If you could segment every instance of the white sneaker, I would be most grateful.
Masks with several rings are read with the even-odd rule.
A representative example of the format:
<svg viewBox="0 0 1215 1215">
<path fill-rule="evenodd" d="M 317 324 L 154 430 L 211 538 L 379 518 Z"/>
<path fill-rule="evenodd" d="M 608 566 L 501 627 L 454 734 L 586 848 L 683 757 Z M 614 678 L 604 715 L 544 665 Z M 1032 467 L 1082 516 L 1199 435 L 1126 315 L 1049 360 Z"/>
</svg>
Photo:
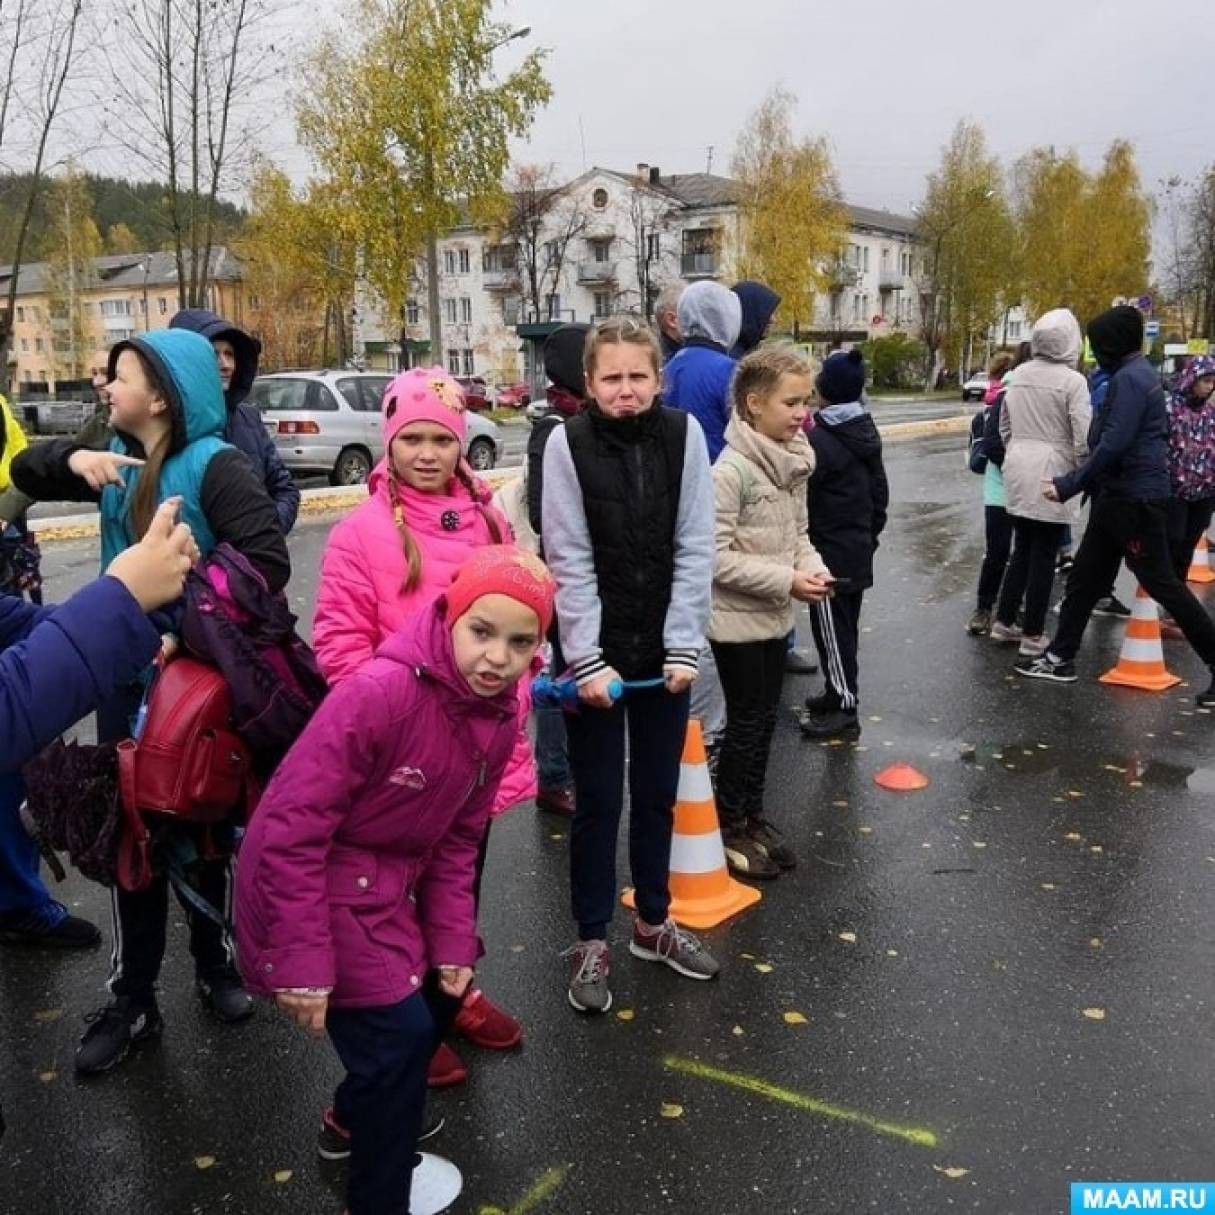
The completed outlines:
<svg viewBox="0 0 1215 1215">
<path fill-rule="evenodd" d="M 1019 641 L 1022 637 L 1022 630 L 1018 624 L 1006 625 L 997 620 L 992 623 L 989 635 L 992 641 L 1001 643 Z"/>
<path fill-rule="evenodd" d="M 444 1158 L 425 1152 L 418 1154 L 418 1161 L 413 1171 L 409 1205 L 410 1215 L 437 1215 L 449 1209 L 462 1192 L 463 1184 L 462 1174 L 458 1167 Z"/>
<path fill-rule="evenodd" d="M 1044 654 L 1049 646 L 1050 639 L 1044 633 L 1036 636 L 1022 635 L 1018 651 L 1020 657 L 1036 658 Z"/>
</svg>

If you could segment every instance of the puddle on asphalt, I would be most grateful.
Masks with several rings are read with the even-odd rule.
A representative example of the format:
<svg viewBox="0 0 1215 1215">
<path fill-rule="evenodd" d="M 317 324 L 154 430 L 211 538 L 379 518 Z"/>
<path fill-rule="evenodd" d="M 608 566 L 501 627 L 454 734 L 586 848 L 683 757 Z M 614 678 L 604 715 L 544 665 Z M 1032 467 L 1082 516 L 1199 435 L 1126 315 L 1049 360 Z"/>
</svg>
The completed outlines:
<svg viewBox="0 0 1215 1215">
<path fill-rule="evenodd" d="M 1081 762 L 1073 752 L 1035 742 L 964 745 L 959 758 L 964 762 L 990 769 L 998 768 L 1012 775 L 1039 776 L 1055 772 L 1078 786 L 1096 773 L 1114 776 L 1127 785 L 1186 790 L 1197 794 L 1215 795 L 1215 768 L 1194 768 L 1141 755 L 1084 755 Z"/>
</svg>

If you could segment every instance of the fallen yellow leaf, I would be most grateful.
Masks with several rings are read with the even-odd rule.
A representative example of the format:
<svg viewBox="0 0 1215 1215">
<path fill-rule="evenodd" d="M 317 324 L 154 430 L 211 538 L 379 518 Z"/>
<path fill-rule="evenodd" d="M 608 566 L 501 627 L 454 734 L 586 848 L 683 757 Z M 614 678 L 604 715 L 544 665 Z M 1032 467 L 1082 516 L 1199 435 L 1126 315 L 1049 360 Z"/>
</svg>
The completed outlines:
<svg viewBox="0 0 1215 1215">
<path fill-rule="evenodd" d="M 1082 791 L 1076 790 L 1068 790 L 1066 795 L 1072 798 L 1082 798 L 1086 795 Z"/>
<path fill-rule="evenodd" d="M 57 1021 L 63 1016 L 64 1008 L 55 1008 L 46 1010 L 36 1011 L 33 1015 L 33 1020 L 37 1023 L 51 1023 Z"/>
<path fill-rule="evenodd" d="M 734 1025 L 731 1032 L 735 1036 L 743 1036 L 744 1032 L 745 1032 L 742 1026 L 738 1025 Z"/>
<path fill-rule="evenodd" d="M 1103 847 L 1099 845 L 1094 845 L 1089 848 L 1092 853 L 1098 853 L 1098 854 L 1103 852 Z"/>
<path fill-rule="evenodd" d="M 1058 887 L 1053 883 L 1041 883 L 1041 889 L 1045 891 L 1055 891 Z"/>
<path fill-rule="evenodd" d="M 793 1025 L 801 1025 L 808 1024 L 807 1018 L 799 1012 L 795 1011 L 786 1011 L 783 1015 L 783 1019 L 786 1024 Z"/>
<path fill-rule="evenodd" d="M 669 1119 L 676 1119 L 681 1117 L 684 1112 L 683 1106 L 675 1103 L 669 1103 L 663 1102 L 660 1108 L 660 1113 L 661 1117 Z"/>
<path fill-rule="evenodd" d="M 859 833 L 868 835 L 873 833 L 873 828 L 868 826 L 862 826 L 858 828 Z"/>
<path fill-rule="evenodd" d="M 837 808 L 847 808 L 849 805 L 848 801 L 844 800 L 836 800 L 831 804 Z"/>
<path fill-rule="evenodd" d="M 1100 937 L 1094 937 L 1089 940 L 1090 947 L 1095 948 L 1102 948 L 1103 943 Z"/>
<path fill-rule="evenodd" d="M 889 957 L 898 957 L 899 955 L 897 950 L 893 949 L 887 949 L 885 954 Z"/>
<path fill-rule="evenodd" d="M 761 974 L 767 974 L 772 972 L 774 968 L 772 964 L 768 963 L 756 963 L 754 968 Z"/>
<path fill-rule="evenodd" d="M 289 1169 L 283 1169 L 275 1172 L 273 1176 L 274 1181 L 279 1184 L 284 1184 L 290 1180 L 293 1175 L 293 1171 Z"/>
<path fill-rule="evenodd" d="M 1090 1020 L 1103 1021 L 1106 1017 L 1106 1013 L 1104 1009 L 1096 1007 L 1091 1007 L 1083 1010 L 1083 1016 Z"/>
<path fill-rule="evenodd" d="M 39 1079 L 42 1083 L 47 1084 L 54 1082 L 57 1078 L 58 1072 L 53 1070 L 48 1070 L 39 1074 Z"/>
<path fill-rule="evenodd" d="M 959 1167 L 945 1167 L 933 1165 L 933 1169 L 944 1176 L 950 1179 L 959 1179 L 969 1174 L 970 1170 Z"/>
<path fill-rule="evenodd" d="M 973 841 L 973 847 L 977 849 L 983 849 L 987 847 L 986 842 L 980 841 Z"/>
<path fill-rule="evenodd" d="M 1083 836 L 1077 832 L 1069 832 L 1064 837 L 1065 840 L 1075 842 L 1082 842 Z"/>
<path fill-rule="evenodd" d="M 216 1157 L 209 1155 L 200 1155 L 193 1160 L 196 1167 L 201 1170 L 205 1170 L 214 1166 L 216 1162 Z"/>
<path fill-rule="evenodd" d="M 751 961 L 755 960 L 755 955 L 748 953 L 744 952 L 739 955 L 742 959 Z"/>
<path fill-rule="evenodd" d="M 857 942 L 857 936 L 855 932 L 849 931 L 844 931 L 837 934 L 840 940 L 851 944 Z"/>
<path fill-rule="evenodd" d="M 565 835 L 562 833 L 550 833 L 550 839 L 554 841 L 559 841 L 564 839 Z"/>
</svg>

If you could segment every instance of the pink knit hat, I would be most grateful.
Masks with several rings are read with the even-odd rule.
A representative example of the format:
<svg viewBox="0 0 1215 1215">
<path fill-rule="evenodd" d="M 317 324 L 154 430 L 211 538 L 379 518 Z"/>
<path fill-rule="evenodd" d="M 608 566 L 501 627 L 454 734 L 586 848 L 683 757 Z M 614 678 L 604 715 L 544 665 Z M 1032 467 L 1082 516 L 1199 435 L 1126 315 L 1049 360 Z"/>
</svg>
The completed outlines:
<svg viewBox="0 0 1215 1215">
<path fill-rule="evenodd" d="M 382 396 L 381 423 L 385 449 L 389 448 L 397 432 L 404 426 L 417 422 L 430 422 L 450 430 L 463 445 L 465 441 L 467 428 L 464 394 L 458 383 L 441 367 L 417 368 L 402 372 L 392 379 Z"/>
</svg>

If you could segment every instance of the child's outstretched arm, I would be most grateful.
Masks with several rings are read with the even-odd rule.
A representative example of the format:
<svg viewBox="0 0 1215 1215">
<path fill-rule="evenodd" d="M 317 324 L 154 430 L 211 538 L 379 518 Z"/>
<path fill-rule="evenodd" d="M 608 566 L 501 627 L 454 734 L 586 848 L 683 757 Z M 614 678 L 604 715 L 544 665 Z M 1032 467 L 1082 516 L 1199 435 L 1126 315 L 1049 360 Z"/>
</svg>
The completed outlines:
<svg viewBox="0 0 1215 1215">
<path fill-rule="evenodd" d="M 664 674 L 695 678 L 712 607 L 712 587 L 716 557 L 714 489 L 704 434 L 695 418 L 688 416 L 682 479 L 674 541 L 674 564 L 671 597 L 664 624 Z"/>
</svg>

